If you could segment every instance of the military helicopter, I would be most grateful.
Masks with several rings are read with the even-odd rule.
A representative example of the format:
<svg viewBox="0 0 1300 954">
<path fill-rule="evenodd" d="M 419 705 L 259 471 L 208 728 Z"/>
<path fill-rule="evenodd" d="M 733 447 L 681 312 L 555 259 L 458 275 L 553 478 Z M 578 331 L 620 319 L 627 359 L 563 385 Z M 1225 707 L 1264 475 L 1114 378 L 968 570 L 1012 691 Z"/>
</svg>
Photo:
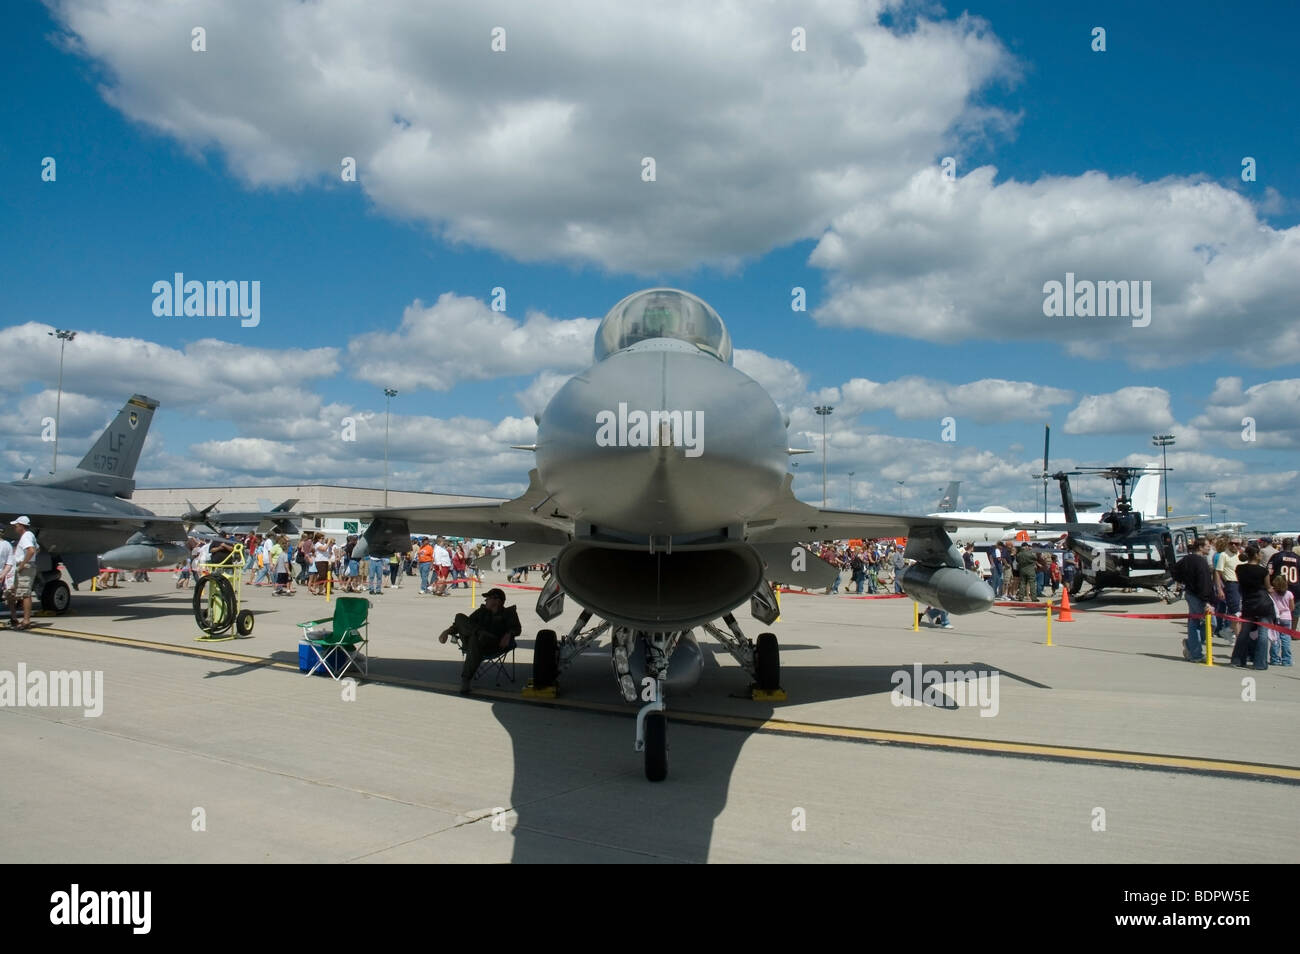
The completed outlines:
<svg viewBox="0 0 1300 954">
<path fill-rule="evenodd" d="M 1059 471 L 1050 475 L 1060 486 L 1065 517 L 1066 545 L 1078 562 L 1079 570 L 1070 586 L 1071 597 L 1094 599 L 1104 588 L 1151 589 L 1168 603 L 1180 597 L 1171 575 L 1172 566 L 1187 552 L 1187 542 L 1195 534 L 1191 528 L 1173 529 L 1155 517 L 1159 481 L 1164 468 L 1150 467 L 1112 466 L 1108 467 L 1087 467 L 1068 472 Z M 1095 524 L 1079 524 L 1069 478 L 1077 475 L 1095 475 L 1111 480 L 1115 494 L 1115 506 Z M 1085 582 L 1092 586 L 1086 594 L 1080 594 Z M 1139 481 L 1149 475 L 1155 475 L 1155 481 Z M 1132 497 L 1128 490 L 1138 481 Z"/>
</svg>

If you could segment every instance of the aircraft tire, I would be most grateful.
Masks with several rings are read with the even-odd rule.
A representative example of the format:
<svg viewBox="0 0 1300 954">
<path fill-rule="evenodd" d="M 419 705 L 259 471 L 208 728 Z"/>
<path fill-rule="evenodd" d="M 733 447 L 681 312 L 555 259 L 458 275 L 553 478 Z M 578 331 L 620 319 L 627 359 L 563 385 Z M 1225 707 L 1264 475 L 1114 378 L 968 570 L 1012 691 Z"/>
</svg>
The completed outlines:
<svg viewBox="0 0 1300 954">
<path fill-rule="evenodd" d="M 755 676 L 759 689 L 765 691 L 773 691 L 780 688 L 780 670 L 779 647 L 777 637 L 772 633 L 763 633 L 758 636 L 754 655 L 755 669 Z"/>
<path fill-rule="evenodd" d="M 56 580 L 48 583 L 42 588 L 40 600 L 43 610 L 57 614 L 63 614 L 69 607 L 71 598 L 69 586 L 62 580 Z"/>
<path fill-rule="evenodd" d="M 554 685 L 558 677 L 558 641 L 556 631 L 549 629 L 538 630 L 534 646 L 533 659 L 533 686 L 538 689 L 548 688 Z"/>
<path fill-rule="evenodd" d="M 1083 586 L 1085 581 L 1082 572 L 1076 572 L 1076 576 L 1071 582 L 1069 590 L 1071 597 L 1077 597 Z"/>
<path fill-rule="evenodd" d="M 208 574 L 201 577 L 196 584 L 192 601 L 193 612 L 199 628 L 210 635 L 215 636 L 223 634 L 229 630 L 235 621 L 233 588 L 229 580 L 221 574 Z M 212 618 L 209 609 L 209 594 L 207 590 L 211 587 L 215 587 L 218 593 L 210 601 L 224 607 L 224 610 L 217 619 Z"/>
<path fill-rule="evenodd" d="M 647 714 L 644 723 L 645 754 L 644 759 L 646 779 L 653 782 L 663 781 L 667 777 L 668 767 L 667 763 L 666 716 L 661 712 L 652 712 Z"/>
<path fill-rule="evenodd" d="M 239 636 L 246 637 L 252 634 L 254 627 L 254 616 L 251 611 L 246 610 L 240 610 L 235 619 L 235 628 Z"/>
</svg>

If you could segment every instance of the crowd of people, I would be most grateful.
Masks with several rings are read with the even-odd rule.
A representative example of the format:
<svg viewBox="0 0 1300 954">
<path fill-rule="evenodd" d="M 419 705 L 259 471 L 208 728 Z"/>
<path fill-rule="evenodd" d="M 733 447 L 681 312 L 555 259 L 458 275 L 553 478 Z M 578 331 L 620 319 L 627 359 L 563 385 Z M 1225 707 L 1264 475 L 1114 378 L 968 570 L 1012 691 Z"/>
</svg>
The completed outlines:
<svg viewBox="0 0 1300 954">
<path fill-rule="evenodd" d="M 1073 554 L 1034 547 L 1028 544 L 1001 543 L 982 553 L 977 552 L 973 544 L 968 544 L 962 552 L 966 569 L 980 573 L 990 584 L 998 598 L 1038 600 L 1048 591 L 1055 595 L 1061 587 L 1070 585 L 1078 569 Z M 837 595 L 845 583 L 844 593 L 875 595 L 902 592 L 900 581 L 907 562 L 903 546 L 893 539 L 814 543 L 811 550 L 824 560 L 840 568 L 840 575 L 826 592 Z"/>
<path fill-rule="evenodd" d="M 845 542 L 829 542 L 810 545 L 811 551 L 825 561 L 840 568 L 840 573 L 827 592 L 838 595 L 845 573 L 848 577 L 844 592 L 849 593 L 852 586 L 856 594 L 902 593 L 900 581 L 905 564 L 902 547 L 893 539 L 853 540 Z"/>
<path fill-rule="evenodd" d="M 1296 619 L 1295 608 L 1300 598 L 1300 549 L 1293 538 L 1278 540 L 1268 537 L 1249 542 L 1224 534 L 1215 539 L 1197 538 L 1174 570 L 1174 579 L 1182 584 L 1189 609 L 1188 630 L 1183 643 L 1183 658 L 1193 662 L 1204 662 L 1204 613 L 1212 612 L 1212 637 L 1232 639 L 1231 666 L 1264 670 L 1271 665 L 1292 666 L 1291 634 Z"/>
<path fill-rule="evenodd" d="M 355 533 L 336 538 L 321 531 L 306 531 L 294 542 L 286 534 L 247 534 L 240 538 L 226 537 L 205 540 L 189 538 L 190 557 L 176 569 L 175 587 L 185 588 L 209 567 L 229 560 L 236 542 L 241 544 L 245 555 L 242 567 L 246 585 L 275 587 L 272 595 L 292 596 L 303 585 L 311 595 L 324 595 L 327 585 L 333 590 L 381 595 L 385 588 L 401 588 L 400 576 L 419 577 L 419 594 L 445 596 L 450 589 L 469 588 L 471 576 L 479 583 L 482 579 L 472 562 L 489 554 L 485 544 L 423 536 L 412 540 L 409 550 L 370 556 L 363 560 L 353 555 L 359 538 Z"/>
</svg>

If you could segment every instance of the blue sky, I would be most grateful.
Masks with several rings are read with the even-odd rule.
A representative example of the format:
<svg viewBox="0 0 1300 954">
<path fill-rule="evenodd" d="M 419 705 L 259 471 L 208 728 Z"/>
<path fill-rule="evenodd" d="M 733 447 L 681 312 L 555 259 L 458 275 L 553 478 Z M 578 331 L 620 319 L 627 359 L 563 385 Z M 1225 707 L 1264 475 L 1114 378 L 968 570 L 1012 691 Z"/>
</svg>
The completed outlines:
<svg viewBox="0 0 1300 954">
<path fill-rule="evenodd" d="M 1296 450 L 1300 443 L 1300 205 L 1292 6 L 1228 17 L 1210 4 L 1180 6 L 1176 23 L 1157 5 L 984 3 L 962 9 L 816 2 L 710 14 L 676 3 L 649 10 L 543 16 L 528 6 L 391 5 L 363 14 L 351 5 L 120 4 L 105 14 L 88 2 L 16 10 L 0 42 L 11 75 L 0 108 L 0 256 L 6 353 L 21 355 L 0 391 L 5 410 L 4 467 L 15 476 L 47 465 L 40 420 L 52 410 L 58 358 L 50 327 L 78 329 L 67 356 L 60 455 L 78 453 L 132 390 L 163 401 L 139 480 L 143 486 L 314 481 L 381 484 L 384 382 L 401 389 L 393 403 L 392 486 L 505 495 L 523 488 L 531 416 L 591 351 L 562 345 L 631 290 L 664 283 L 709 300 L 729 325 L 743 368 L 768 386 L 792 417 L 792 445 L 820 448 L 813 403 L 832 402 L 831 501 L 868 507 L 891 509 L 929 510 L 947 479 L 963 479 L 963 506 L 1030 505 L 1044 424 L 1053 424 L 1053 459 L 1062 465 L 1145 461 L 1153 432 L 1174 432 L 1170 503 L 1196 513 L 1211 488 L 1230 518 L 1300 528 Z M 1071 271 L 1082 279 L 1152 281 L 1152 323 L 1044 316 L 1042 283 Z M 151 286 L 179 271 L 189 278 L 260 281 L 261 323 L 244 329 L 235 318 L 155 317 Z M 803 457 L 795 489 L 807 501 L 820 499 L 820 467 Z M 340 181 L 341 156 L 357 158 L 358 182 Z M 656 158 L 657 181 L 641 181 L 641 156 Z M 360 421 L 357 442 L 339 439 L 346 418 Z M 939 440 L 944 416 L 956 419 L 957 441 Z M 807 289 L 807 311 L 791 311 L 793 287 Z M 507 291 L 504 316 L 489 309 L 495 287 Z M 505 28 L 506 50 L 490 50 L 490 29 Z M 191 50 L 193 26 L 204 24 L 206 51 Z M 1244 156 L 1256 159 L 1256 181 L 1241 181 Z M 1106 29 L 1106 51 L 1092 50 L 1094 26 Z M 55 182 L 40 178 L 45 156 L 56 160 Z M 793 28 L 804 28 L 806 50 L 791 50 Z"/>
</svg>

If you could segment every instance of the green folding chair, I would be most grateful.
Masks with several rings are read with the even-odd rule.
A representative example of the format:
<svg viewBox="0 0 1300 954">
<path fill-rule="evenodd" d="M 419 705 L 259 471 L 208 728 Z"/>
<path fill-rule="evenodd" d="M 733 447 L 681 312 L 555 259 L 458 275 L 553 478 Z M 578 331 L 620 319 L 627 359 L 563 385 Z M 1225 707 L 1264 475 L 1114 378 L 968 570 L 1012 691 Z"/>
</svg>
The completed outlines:
<svg viewBox="0 0 1300 954">
<path fill-rule="evenodd" d="M 368 599 L 354 596 L 341 596 L 336 598 L 334 617 L 308 621 L 296 624 L 304 630 L 303 641 L 311 646 L 314 660 L 305 675 L 311 675 L 322 669 L 338 682 L 350 667 L 358 670 L 363 676 L 368 674 L 368 615 L 371 604 Z M 322 629 L 323 624 L 330 624 L 329 629 Z"/>
</svg>

